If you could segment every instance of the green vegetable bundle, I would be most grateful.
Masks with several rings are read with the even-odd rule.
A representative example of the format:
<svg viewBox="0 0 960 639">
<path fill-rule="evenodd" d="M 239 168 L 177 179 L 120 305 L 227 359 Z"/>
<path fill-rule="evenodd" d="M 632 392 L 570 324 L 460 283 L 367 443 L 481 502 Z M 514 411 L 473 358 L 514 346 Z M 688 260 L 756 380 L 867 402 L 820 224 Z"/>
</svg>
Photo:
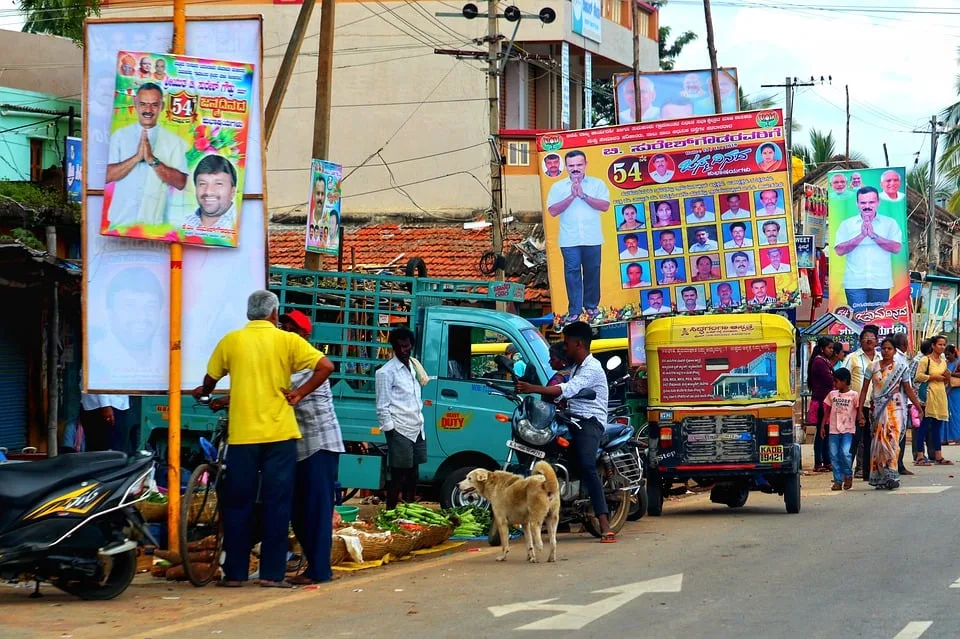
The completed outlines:
<svg viewBox="0 0 960 639">
<path fill-rule="evenodd" d="M 376 521 L 377 526 L 382 529 L 397 530 L 396 521 L 401 519 L 425 526 L 437 526 L 448 527 L 454 524 L 451 518 L 419 504 L 413 503 L 402 503 L 392 510 L 382 510 L 378 515 Z"/>
<path fill-rule="evenodd" d="M 451 513 L 459 519 L 460 523 L 454 531 L 452 536 L 459 537 L 478 537 L 488 534 L 491 524 L 491 514 L 489 508 L 485 508 L 477 505 L 469 505 L 452 509 L 447 513 Z"/>
</svg>

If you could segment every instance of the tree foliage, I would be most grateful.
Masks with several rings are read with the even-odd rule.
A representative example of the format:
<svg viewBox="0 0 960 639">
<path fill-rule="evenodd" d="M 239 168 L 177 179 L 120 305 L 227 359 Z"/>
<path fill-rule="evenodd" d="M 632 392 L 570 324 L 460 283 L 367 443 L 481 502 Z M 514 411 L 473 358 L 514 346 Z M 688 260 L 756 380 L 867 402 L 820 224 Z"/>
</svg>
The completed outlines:
<svg viewBox="0 0 960 639">
<path fill-rule="evenodd" d="M 83 20 L 91 15 L 100 15 L 101 0 L 16 0 L 17 7 L 24 15 L 25 22 L 22 31 L 30 33 L 46 34 L 70 38 L 79 45 L 83 45 Z"/>
</svg>

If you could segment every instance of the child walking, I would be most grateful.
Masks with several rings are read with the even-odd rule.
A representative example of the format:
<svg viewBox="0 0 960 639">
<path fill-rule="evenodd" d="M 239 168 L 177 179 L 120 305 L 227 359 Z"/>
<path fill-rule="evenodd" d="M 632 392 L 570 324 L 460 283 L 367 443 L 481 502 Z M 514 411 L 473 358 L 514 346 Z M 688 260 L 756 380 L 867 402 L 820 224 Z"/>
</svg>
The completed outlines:
<svg viewBox="0 0 960 639">
<path fill-rule="evenodd" d="M 859 407 L 859 392 L 850 389 L 851 377 L 850 371 L 843 367 L 833 372 L 834 390 L 830 391 L 824 401 L 823 421 L 820 425 L 820 437 L 825 438 L 829 426 L 829 451 L 834 479 L 831 491 L 850 490 L 853 481 L 852 460 L 850 451 L 856 428 L 856 424 Z"/>
</svg>

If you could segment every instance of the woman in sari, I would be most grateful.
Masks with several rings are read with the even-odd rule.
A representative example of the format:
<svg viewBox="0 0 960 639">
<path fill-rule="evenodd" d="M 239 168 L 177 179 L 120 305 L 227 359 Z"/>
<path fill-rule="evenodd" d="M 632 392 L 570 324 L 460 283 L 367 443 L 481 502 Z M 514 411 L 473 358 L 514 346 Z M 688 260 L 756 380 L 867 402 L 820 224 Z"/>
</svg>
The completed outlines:
<svg viewBox="0 0 960 639">
<path fill-rule="evenodd" d="M 960 391 L 956 388 L 949 388 L 947 393 L 949 418 L 945 425 L 942 439 L 944 444 L 953 445 L 960 444 Z M 952 378 L 960 378 L 960 354 L 956 345 L 950 344 L 945 351 L 945 355 L 948 362 L 948 369 L 951 374 Z"/>
<path fill-rule="evenodd" d="M 868 389 L 872 388 L 872 405 L 873 429 L 870 460 L 869 483 L 877 489 L 884 488 L 894 490 L 900 486 L 898 466 L 900 435 L 906 419 L 906 404 L 904 393 L 917 406 L 923 406 L 908 380 L 909 367 L 905 359 L 896 357 L 897 349 L 892 338 L 885 338 L 881 346 L 881 360 L 870 367 L 870 377 L 863 384 L 860 397 L 861 406 L 866 401 Z M 861 412 L 857 421 L 862 428 L 865 421 Z"/>
</svg>

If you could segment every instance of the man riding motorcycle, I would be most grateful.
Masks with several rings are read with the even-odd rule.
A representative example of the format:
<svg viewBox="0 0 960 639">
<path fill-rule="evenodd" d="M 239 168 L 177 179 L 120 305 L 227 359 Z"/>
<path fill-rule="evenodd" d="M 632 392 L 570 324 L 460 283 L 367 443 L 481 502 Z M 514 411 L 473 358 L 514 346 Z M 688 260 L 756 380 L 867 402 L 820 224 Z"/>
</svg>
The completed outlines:
<svg viewBox="0 0 960 639">
<path fill-rule="evenodd" d="M 538 386 L 519 380 L 516 389 L 519 394 L 540 394 L 545 397 L 567 400 L 570 413 L 579 420 L 580 428 L 571 427 L 570 432 L 580 469 L 581 477 L 588 490 L 593 508 L 601 529 L 601 542 L 612 543 L 617 540 L 609 525 L 608 511 L 602 483 L 596 468 L 596 455 L 607 419 L 608 391 L 608 382 L 602 366 L 590 353 L 590 346 L 593 336 L 591 327 L 586 322 L 574 322 L 564 327 L 563 334 L 567 357 L 574 365 L 568 382 L 550 386 Z M 594 390 L 595 398 L 590 400 L 573 398 L 583 389 Z"/>
</svg>

